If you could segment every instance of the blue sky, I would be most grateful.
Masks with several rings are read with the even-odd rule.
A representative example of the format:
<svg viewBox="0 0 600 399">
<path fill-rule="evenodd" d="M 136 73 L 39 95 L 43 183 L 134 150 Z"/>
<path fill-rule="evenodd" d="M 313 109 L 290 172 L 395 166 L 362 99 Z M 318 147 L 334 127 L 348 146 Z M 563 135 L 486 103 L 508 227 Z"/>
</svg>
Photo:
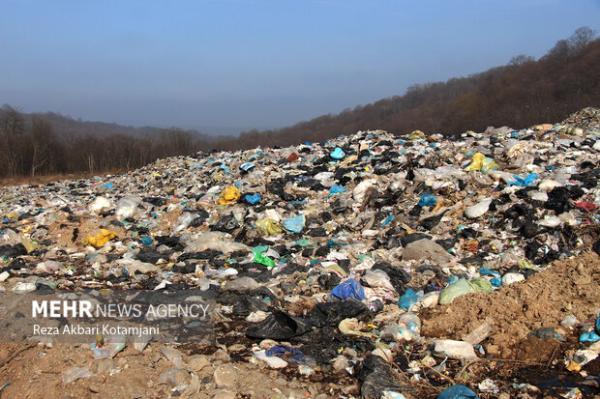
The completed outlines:
<svg viewBox="0 0 600 399">
<path fill-rule="evenodd" d="M 26 111 L 53 111 L 88 120 L 98 120 L 135 125 L 178 126 L 218 132 L 231 132 L 239 129 L 276 127 L 398 94 L 414 83 L 444 80 L 473 73 L 508 62 L 513 55 L 522 54 L 540 57 L 560 39 L 568 37 L 577 27 L 586 25 L 596 30 L 600 28 L 600 0 L 423 0 L 419 1 L 349 0 L 217 0 L 138 1 L 122 0 L 0 0 L 0 103 L 8 103 Z"/>
</svg>

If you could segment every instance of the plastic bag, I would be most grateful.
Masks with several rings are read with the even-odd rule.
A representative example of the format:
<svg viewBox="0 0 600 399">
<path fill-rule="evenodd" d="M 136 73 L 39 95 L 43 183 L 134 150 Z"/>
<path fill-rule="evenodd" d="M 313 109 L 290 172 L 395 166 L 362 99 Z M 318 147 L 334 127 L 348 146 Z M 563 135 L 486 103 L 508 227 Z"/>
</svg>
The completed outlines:
<svg viewBox="0 0 600 399">
<path fill-rule="evenodd" d="M 409 310 L 411 307 L 417 303 L 420 297 L 417 292 L 410 288 L 409 287 L 399 299 L 398 304 L 401 308 L 405 310 Z"/>
<path fill-rule="evenodd" d="M 10 258 L 17 257 L 22 255 L 26 255 L 28 251 L 27 250 L 23 244 L 19 243 L 15 245 L 0 245 L 0 257 L 5 257 Z"/>
<path fill-rule="evenodd" d="M 63 374 L 63 383 L 66 385 L 81 379 L 89 378 L 93 376 L 93 373 L 87 367 L 83 368 L 78 367 L 74 367 L 66 370 Z"/>
<path fill-rule="evenodd" d="M 176 222 L 175 232 L 179 232 L 184 230 L 187 229 L 192 222 L 195 218 L 195 215 L 189 212 L 184 212 L 178 219 Z"/>
<path fill-rule="evenodd" d="M 243 198 L 244 202 L 251 205 L 255 205 L 259 203 L 260 202 L 262 198 L 260 194 L 256 193 L 252 193 L 250 194 L 245 194 Z"/>
<path fill-rule="evenodd" d="M 419 318 L 415 313 L 408 312 L 401 315 L 397 324 L 390 325 L 385 328 L 382 335 L 390 337 L 397 341 L 405 340 L 406 341 L 411 341 L 416 339 L 420 336 L 421 322 Z"/>
<path fill-rule="evenodd" d="M 309 314 L 307 318 L 313 326 L 319 327 L 330 326 L 337 326 L 343 319 L 352 318 L 362 319 L 367 317 L 369 313 L 368 307 L 362 302 L 352 299 L 348 299 L 344 301 L 337 301 L 318 303 L 315 307 Z"/>
<path fill-rule="evenodd" d="M 255 164 L 251 162 L 244 162 L 246 163 L 242 163 L 239 167 L 240 170 L 244 172 L 248 172 L 253 169 L 255 168 Z"/>
<path fill-rule="evenodd" d="M 415 130 L 410 133 L 409 138 L 411 140 L 416 140 L 425 139 L 426 137 L 425 133 L 420 130 Z"/>
<path fill-rule="evenodd" d="M 330 157 L 335 160 L 339 160 L 343 159 L 346 155 L 344 151 L 341 148 L 337 147 L 330 153 Z"/>
<path fill-rule="evenodd" d="M 306 219 L 305 220 L 305 216 L 301 214 L 296 216 L 285 219 L 284 218 L 283 224 L 284 228 L 289 232 L 296 233 L 301 233 L 304 228 Z"/>
<path fill-rule="evenodd" d="M 186 252 L 202 252 L 208 250 L 216 250 L 227 254 L 238 251 L 250 252 L 250 248 L 242 243 L 236 242 L 231 239 L 231 235 L 221 232 L 208 231 L 208 232 L 199 233 L 186 239 L 185 244 L 186 244 L 185 248 Z"/>
<path fill-rule="evenodd" d="M 239 199 L 241 195 L 240 191 L 237 187 L 233 186 L 227 186 L 222 192 L 220 197 L 217 201 L 217 205 L 230 205 L 236 203 Z"/>
<path fill-rule="evenodd" d="M 598 208 L 597 205 L 591 202 L 583 201 L 578 201 L 574 204 L 576 208 L 583 210 L 587 212 L 591 212 L 595 211 Z"/>
<path fill-rule="evenodd" d="M 470 389 L 464 385 L 460 384 L 449 387 L 438 395 L 436 399 L 479 399 L 475 392 Z"/>
<path fill-rule="evenodd" d="M 265 266 L 270 269 L 276 266 L 276 262 L 265 254 L 268 248 L 264 247 L 257 247 L 252 250 L 252 251 L 254 255 L 253 260 L 254 263 L 257 263 Z"/>
<path fill-rule="evenodd" d="M 533 186 L 535 182 L 539 177 L 540 176 L 536 173 L 529 173 L 527 176 L 523 177 L 516 175 L 513 176 L 513 180 L 508 183 L 509 186 L 528 187 Z"/>
<path fill-rule="evenodd" d="M 276 345 L 266 350 L 266 356 L 274 356 L 281 357 L 287 354 L 289 354 L 293 360 L 297 363 L 304 362 L 305 357 L 303 353 L 298 349 L 283 345 Z"/>
<path fill-rule="evenodd" d="M 273 236 L 278 235 L 283 233 L 283 231 L 279 224 L 274 220 L 270 218 L 265 218 L 258 220 L 255 224 L 257 229 L 260 234 L 264 236 Z"/>
<path fill-rule="evenodd" d="M 115 212 L 117 219 L 121 221 L 130 218 L 134 216 L 138 206 L 140 202 L 141 202 L 139 198 L 131 196 L 123 198 L 117 203 L 117 208 Z"/>
<path fill-rule="evenodd" d="M 489 171 L 497 169 L 497 165 L 493 159 L 487 157 L 483 154 L 478 152 L 473 155 L 471 162 L 465 169 L 467 171 L 480 171 L 486 173 Z"/>
<path fill-rule="evenodd" d="M 153 242 L 152 238 L 150 236 L 146 235 L 142 235 L 141 237 L 140 235 L 140 242 L 145 246 L 151 246 Z"/>
<path fill-rule="evenodd" d="M 487 213 L 492 202 L 492 198 L 484 199 L 478 203 L 465 209 L 465 216 L 471 219 L 479 218 L 480 217 Z"/>
<path fill-rule="evenodd" d="M 117 237 L 116 233 L 112 231 L 105 229 L 100 229 L 99 233 L 93 236 L 89 236 L 85 239 L 86 244 L 90 245 L 98 249 L 102 247 L 111 240 Z"/>
<path fill-rule="evenodd" d="M 588 331 L 590 332 L 585 332 L 581 334 L 579 338 L 579 342 L 586 343 L 592 343 L 600 341 L 600 335 L 593 331 Z"/>
<path fill-rule="evenodd" d="M 397 381 L 398 378 L 394 371 L 389 364 L 384 361 L 381 357 L 373 355 L 369 355 L 364 361 L 358 374 L 358 378 L 362 385 L 360 391 L 362 399 L 380 399 L 383 392 L 388 391 L 400 391 L 403 389 Z"/>
<path fill-rule="evenodd" d="M 366 298 L 364 289 L 359 282 L 353 279 L 348 279 L 333 288 L 330 295 L 338 299 L 344 299 L 342 300 L 351 299 L 362 300 Z"/>
<path fill-rule="evenodd" d="M 490 293 L 493 289 L 491 283 L 484 279 L 476 279 L 469 281 L 465 279 L 459 279 L 459 280 L 443 289 L 440 293 L 439 302 L 441 304 L 449 304 L 459 297 L 470 293 L 481 292 Z"/>
<path fill-rule="evenodd" d="M 344 186 L 336 184 L 335 184 L 331 186 L 329 190 L 329 195 L 332 196 L 338 194 L 343 193 L 347 190 L 346 189 Z"/>
<path fill-rule="evenodd" d="M 284 340 L 304 334 L 308 331 L 308 326 L 300 319 L 291 316 L 279 310 L 275 310 L 272 314 L 263 321 L 249 327 L 246 332 L 246 335 L 251 338 L 258 338 L 262 339 L 269 338 L 275 340 Z"/>
<path fill-rule="evenodd" d="M 108 210 L 112 208 L 112 203 L 107 198 L 103 197 L 96 197 L 94 201 L 90 204 L 88 208 L 91 213 L 98 214 Z"/>
<path fill-rule="evenodd" d="M 434 195 L 430 194 L 422 194 L 417 205 L 421 207 L 431 207 L 436 205 L 437 203 L 437 199 Z"/>
</svg>

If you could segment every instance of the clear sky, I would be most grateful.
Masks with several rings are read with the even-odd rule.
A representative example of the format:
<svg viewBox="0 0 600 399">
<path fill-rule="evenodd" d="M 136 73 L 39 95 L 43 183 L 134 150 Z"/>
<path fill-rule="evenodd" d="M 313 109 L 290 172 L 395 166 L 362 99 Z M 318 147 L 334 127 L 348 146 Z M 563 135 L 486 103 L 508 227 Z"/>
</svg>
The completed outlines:
<svg viewBox="0 0 600 399">
<path fill-rule="evenodd" d="M 577 27 L 586 25 L 596 30 L 600 29 L 600 0 L 293 0 L 0 0 L 0 104 L 8 103 L 25 111 L 55 111 L 78 118 L 134 125 L 176 126 L 218 131 L 233 131 L 237 129 L 276 127 L 398 94 L 414 83 L 443 80 L 476 72 L 508 62 L 513 55 L 522 54 L 540 57 L 559 39 L 568 37 Z"/>
</svg>

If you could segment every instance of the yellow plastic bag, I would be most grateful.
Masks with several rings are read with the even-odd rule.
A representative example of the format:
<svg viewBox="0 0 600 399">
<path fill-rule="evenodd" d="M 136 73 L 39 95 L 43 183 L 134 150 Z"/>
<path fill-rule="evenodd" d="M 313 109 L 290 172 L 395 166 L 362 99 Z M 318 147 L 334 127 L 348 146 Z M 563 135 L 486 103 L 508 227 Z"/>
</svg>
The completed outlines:
<svg viewBox="0 0 600 399">
<path fill-rule="evenodd" d="M 30 239 L 22 236 L 21 243 L 26 249 L 27 253 L 31 253 L 32 252 L 38 248 L 38 244 Z"/>
<path fill-rule="evenodd" d="M 493 159 L 485 157 L 485 155 L 479 152 L 478 152 L 473 155 L 471 162 L 465 169 L 467 171 L 480 171 L 484 173 L 497 168 L 497 165 Z"/>
<path fill-rule="evenodd" d="M 5 217 L 11 220 L 16 221 L 18 219 L 19 215 L 18 213 L 13 211 L 5 215 Z"/>
<path fill-rule="evenodd" d="M 425 133 L 420 130 L 414 130 L 414 131 L 410 133 L 409 138 L 410 140 L 414 140 L 425 139 L 426 137 Z"/>
<path fill-rule="evenodd" d="M 112 239 L 117 237 L 116 233 L 112 231 L 105 229 L 100 229 L 100 232 L 98 234 L 91 236 L 86 237 L 86 244 L 90 245 L 98 249 L 102 247 Z"/>
<path fill-rule="evenodd" d="M 566 365 L 567 370 L 568 370 L 572 372 L 577 372 L 581 371 L 582 366 L 576 362 L 572 360 L 569 360 L 567 366 Z"/>
<path fill-rule="evenodd" d="M 227 186 L 222 192 L 220 197 L 217 202 L 218 205 L 229 205 L 237 202 L 239 199 L 241 195 L 240 191 L 237 187 L 233 186 Z"/>
<path fill-rule="evenodd" d="M 256 227 L 259 233 L 264 236 L 271 236 L 278 235 L 283 233 L 283 231 L 279 224 L 274 220 L 270 218 L 264 218 L 256 221 Z"/>
</svg>

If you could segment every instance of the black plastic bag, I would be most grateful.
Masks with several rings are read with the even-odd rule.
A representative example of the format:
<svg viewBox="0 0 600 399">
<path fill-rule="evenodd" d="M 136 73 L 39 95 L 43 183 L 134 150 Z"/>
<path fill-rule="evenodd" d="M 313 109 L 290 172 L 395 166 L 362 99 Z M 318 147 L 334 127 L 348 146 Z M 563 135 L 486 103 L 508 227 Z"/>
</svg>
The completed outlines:
<svg viewBox="0 0 600 399">
<path fill-rule="evenodd" d="M 250 338 L 284 340 L 305 334 L 309 329 L 307 325 L 301 319 L 293 317 L 279 310 L 275 310 L 269 317 L 263 321 L 249 327 L 246 332 L 246 336 Z"/>
<path fill-rule="evenodd" d="M 360 392 L 363 399 L 380 399 L 384 391 L 392 391 L 401 392 L 403 388 L 397 380 L 397 376 L 389 364 L 379 357 L 374 355 L 369 355 L 364 361 L 358 374 L 358 379 L 361 384 L 361 388 Z"/>
</svg>

